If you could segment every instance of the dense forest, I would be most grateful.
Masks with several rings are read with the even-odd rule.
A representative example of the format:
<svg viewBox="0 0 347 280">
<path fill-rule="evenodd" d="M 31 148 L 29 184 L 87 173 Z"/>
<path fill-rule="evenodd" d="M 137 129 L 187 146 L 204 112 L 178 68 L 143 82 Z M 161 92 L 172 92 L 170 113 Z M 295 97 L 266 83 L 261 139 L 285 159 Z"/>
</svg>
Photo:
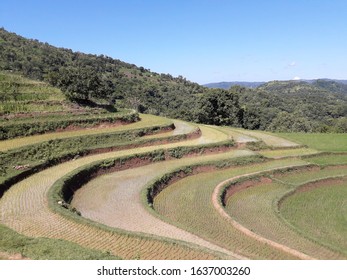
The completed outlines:
<svg viewBox="0 0 347 280">
<path fill-rule="evenodd" d="M 329 80 L 319 80 L 312 82 L 289 81 L 283 82 L 276 81 L 263 84 L 255 88 L 247 88 L 240 86 L 233 86 L 228 89 L 211 89 L 189 81 L 182 76 L 174 77 L 169 74 L 161 74 L 153 72 L 148 69 L 131 64 L 103 55 L 86 54 L 63 48 L 57 48 L 37 40 L 27 39 L 9 32 L 2 28 L 0 32 L 0 71 L 18 73 L 29 78 L 47 82 L 56 87 L 60 88 L 70 101 L 81 104 L 88 102 L 113 104 L 117 107 L 134 108 L 140 112 L 166 116 L 207 124 L 230 125 L 244 128 L 276 131 L 327 132 L 347 132 L 347 85 L 338 82 Z"/>
</svg>

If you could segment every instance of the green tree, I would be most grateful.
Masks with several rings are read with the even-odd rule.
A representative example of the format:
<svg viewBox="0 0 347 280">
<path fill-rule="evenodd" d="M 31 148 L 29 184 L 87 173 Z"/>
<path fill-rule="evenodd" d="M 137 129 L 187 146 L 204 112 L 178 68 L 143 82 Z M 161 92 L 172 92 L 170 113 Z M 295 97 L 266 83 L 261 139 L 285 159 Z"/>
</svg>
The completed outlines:
<svg viewBox="0 0 347 280">
<path fill-rule="evenodd" d="M 196 120 L 199 122 L 209 124 L 222 125 L 239 126 L 242 122 L 242 110 L 239 105 L 238 100 L 238 94 L 226 90 L 216 89 L 202 96 L 198 102 L 196 116 Z"/>
<path fill-rule="evenodd" d="M 114 85 L 111 81 L 102 79 L 101 75 L 97 73 L 91 69 L 85 68 L 71 68 L 60 70 L 58 74 L 50 74 L 49 78 L 61 88 L 64 93 L 70 100 L 79 101 L 85 101 L 90 100 L 93 98 L 102 99 L 106 99 L 112 96 L 114 89 Z"/>
</svg>

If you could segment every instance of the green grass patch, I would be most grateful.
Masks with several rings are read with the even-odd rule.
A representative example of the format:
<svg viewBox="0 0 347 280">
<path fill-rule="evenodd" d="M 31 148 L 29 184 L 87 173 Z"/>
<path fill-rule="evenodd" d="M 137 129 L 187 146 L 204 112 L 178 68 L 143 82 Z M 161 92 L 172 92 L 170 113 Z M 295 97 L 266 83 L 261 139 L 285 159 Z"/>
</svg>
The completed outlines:
<svg viewBox="0 0 347 280">
<path fill-rule="evenodd" d="M 272 150 L 260 151 L 259 154 L 269 158 L 273 158 L 292 157 L 299 157 L 301 156 L 314 154 L 318 153 L 316 150 L 307 148 L 300 148 L 296 149 L 292 149 Z"/>
<path fill-rule="evenodd" d="M 94 114 L 78 116 L 67 116 L 63 115 L 47 116 L 36 119 L 35 118 L 27 120 L 13 121 L 2 122 L 0 129 L 0 140 L 11 139 L 11 138 L 34 135 L 35 134 L 42 134 L 42 133 L 54 131 L 58 129 L 64 129 L 70 126 L 73 126 L 83 128 L 94 126 L 101 123 L 107 123 L 124 122 L 129 123 L 134 122 L 139 120 L 139 117 L 137 113 L 132 111 L 123 111 L 118 113 L 108 114 L 102 114 L 94 115 Z"/>
<path fill-rule="evenodd" d="M 347 153 L 345 154 L 329 154 L 323 153 L 325 154 L 307 157 L 305 159 L 310 162 L 314 164 L 317 164 L 321 166 L 338 165 L 346 165 L 347 163 Z"/>
<path fill-rule="evenodd" d="M 28 79 L 16 74 L 5 72 L 0 72 L 0 115 L 5 114 L 34 112 L 51 111 L 65 111 L 67 103 L 63 94 L 60 90 L 51 86 L 46 83 Z"/>
<path fill-rule="evenodd" d="M 339 253 L 335 253 L 321 245 L 306 238 L 282 220 L 278 215 L 277 201 L 287 194 L 290 188 L 296 188 L 292 185 L 289 189 L 287 185 L 276 181 L 272 182 L 263 178 L 248 178 L 243 182 L 234 184 L 229 187 L 231 190 L 236 187 L 244 185 L 244 188 L 237 191 L 227 199 L 225 209 L 228 214 L 235 220 L 243 226 L 255 233 L 269 240 L 279 243 L 315 258 L 322 259 L 334 259 L 343 257 Z M 305 172 L 305 169 L 301 169 L 301 172 Z M 314 175 L 311 180 L 315 180 Z M 320 178 L 318 174 L 316 178 Z"/>
<path fill-rule="evenodd" d="M 275 133 L 279 136 L 296 142 L 309 147 L 320 151 L 335 152 L 347 152 L 347 133 L 338 133 L 340 134 L 334 133 Z"/>
<path fill-rule="evenodd" d="M 314 180 L 322 180 L 320 179 L 335 177 L 347 175 L 347 170 L 346 166 L 329 166 L 327 167 L 315 167 L 304 171 L 300 170 L 294 171 L 281 174 L 275 174 L 274 177 L 275 178 L 286 184 L 294 186 L 298 186 L 307 182 L 310 182 Z"/>
<path fill-rule="evenodd" d="M 317 181 L 317 186 L 305 191 L 299 191 L 289 196 L 282 202 L 280 210 L 281 215 L 290 223 L 302 233 L 309 238 L 313 239 L 320 243 L 330 247 L 343 253 L 347 257 L 347 225 L 346 221 L 347 217 L 347 182 L 346 178 L 343 180 L 334 180 L 321 184 Z"/>
<path fill-rule="evenodd" d="M 113 256 L 107 252 L 103 252 L 86 248 L 75 243 L 63 240 L 59 240 L 46 238 L 33 238 L 22 235 L 5 226 L 0 224 L 0 250 L 5 251 L 11 254 L 19 253 L 30 259 L 49 260 L 116 260 L 120 258 Z"/>
</svg>

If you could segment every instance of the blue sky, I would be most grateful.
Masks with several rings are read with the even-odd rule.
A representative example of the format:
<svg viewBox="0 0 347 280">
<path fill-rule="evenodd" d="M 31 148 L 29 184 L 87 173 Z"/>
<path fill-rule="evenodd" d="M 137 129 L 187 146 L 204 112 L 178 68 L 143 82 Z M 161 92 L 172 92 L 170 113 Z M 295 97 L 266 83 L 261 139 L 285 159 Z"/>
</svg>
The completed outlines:
<svg viewBox="0 0 347 280">
<path fill-rule="evenodd" d="M 28 38 L 33 38 L 57 46 L 94 54 L 103 54 L 150 69 L 159 73 L 169 73 L 175 76 L 181 75 L 195 82 L 202 83 L 225 81 L 258 81 L 323 78 L 347 79 L 347 1 L 343 0 L 193 0 L 100 0 L 96 1 L 82 0 L 37 1 L 2 0 L 0 7 L 0 27 Z"/>
</svg>

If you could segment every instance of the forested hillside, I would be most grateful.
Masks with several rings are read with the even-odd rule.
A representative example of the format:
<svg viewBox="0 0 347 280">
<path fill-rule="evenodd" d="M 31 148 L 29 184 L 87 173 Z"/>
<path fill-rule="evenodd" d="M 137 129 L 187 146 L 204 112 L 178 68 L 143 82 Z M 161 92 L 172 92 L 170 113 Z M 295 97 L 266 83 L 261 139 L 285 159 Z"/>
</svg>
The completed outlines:
<svg viewBox="0 0 347 280">
<path fill-rule="evenodd" d="M 311 132 L 315 131 L 322 132 L 336 131 L 341 132 L 347 132 L 347 94 L 340 91 L 340 87 L 335 91 L 329 91 L 326 88 L 329 83 L 320 80 L 312 84 L 307 82 L 295 81 L 278 81 L 270 82 L 260 86 L 254 90 L 249 90 L 241 95 L 240 103 L 245 104 L 245 109 L 244 126 L 251 129 L 258 129 L 284 132 L 285 131 L 296 131 Z"/>
<path fill-rule="evenodd" d="M 310 84 L 303 82 L 273 82 L 262 85 L 255 89 L 248 89 L 238 86 L 232 87 L 228 90 L 218 89 L 210 89 L 188 81 L 182 76 L 174 77 L 169 74 L 160 74 L 152 72 L 148 69 L 131 64 L 103 55 L 94 55 L 75 52 L 69 49 L 54 47 L 46 43 L 42 43 L 37 40 L 27 39 L 10 32 L 0 28 L 0 70 L 4 73 L 16 73 L 35 80 L 47 82 L 60 89 L 68 100 L 82 105 L 91 101 L 98 103 L 110 104 L 120 107 L 133 108 L 140 112 L 177 118 L 196 122 L 221 125 L 229 125 L 251 129 L 256 129 L 277 131 L 330 132 L 347 132 L 347 102 L 346 85 L 332 81 L 321 80 Z"/>
</svg>

